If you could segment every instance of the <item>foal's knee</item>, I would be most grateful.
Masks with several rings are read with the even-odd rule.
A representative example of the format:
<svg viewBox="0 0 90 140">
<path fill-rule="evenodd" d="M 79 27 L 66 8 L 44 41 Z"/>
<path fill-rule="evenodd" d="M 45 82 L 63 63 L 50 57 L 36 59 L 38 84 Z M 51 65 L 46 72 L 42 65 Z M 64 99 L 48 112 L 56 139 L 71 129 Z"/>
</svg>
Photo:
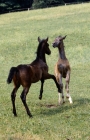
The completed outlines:
<svg viewBox="0 0 90 140">
<path fill-rule="evenodd" d="M 25 101 L 25 98 L 23 94 L 21 94 L 20 97 L 22 101 Z"/>
<path fill-rule="evenodd" d="M 39 99 L 41 100 L 42 99 L 42 95 L 39 95 Z"/>
<path fill-rule="evenodd" d="M 63 83 L 61 83 L 60 86 L 63 91 Z"/>
<path fill-rule="evenodd" d="M 69 93 L 69 84 L 67 82 L 65 85 L 66 92 Z"/>
<path fill-rule="evenodd" d="M 16 94 L 11 94 L 11 97 L 12 101 L 15 101 Z"/>
<path fill-rule="evenodd" d="M 11 94 L 11 99 L 14 99 L 15 98 L 14 94 Z"/>
<path fill-rule="evenodd" d="M 59 84 L 59 87 L 58 92 L 61 93 L 63 92 L 63 84 Z"/>
</svg>

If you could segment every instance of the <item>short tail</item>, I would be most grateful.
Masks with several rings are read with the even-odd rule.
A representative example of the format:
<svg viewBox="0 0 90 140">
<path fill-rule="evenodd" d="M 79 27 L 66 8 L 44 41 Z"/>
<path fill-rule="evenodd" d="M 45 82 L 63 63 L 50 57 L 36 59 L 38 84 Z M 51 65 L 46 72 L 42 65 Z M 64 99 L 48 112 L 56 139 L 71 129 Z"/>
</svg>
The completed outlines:
<svg viewBox="0 0 90 140">
<path fill-rule="evenodd" d="M 7 83 L 10 84 L 12 81 L 14 74 L 18 72 L 18 71 L 17 67 L 12 67 L 9 72 L 9 74 L 7 79 Z"/>
</svg>

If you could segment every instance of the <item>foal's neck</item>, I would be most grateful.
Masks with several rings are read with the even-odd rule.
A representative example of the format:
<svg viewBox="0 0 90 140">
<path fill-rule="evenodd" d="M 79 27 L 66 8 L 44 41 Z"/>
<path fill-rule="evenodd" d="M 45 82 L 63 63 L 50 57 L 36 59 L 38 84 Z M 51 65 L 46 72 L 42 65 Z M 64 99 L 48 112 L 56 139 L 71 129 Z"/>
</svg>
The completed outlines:
<svg viewBox="0 0 90 140">
<path fill-rule="evenodd" d="M 64 47 L 64 43 L 62 42 L 58 48 L 59 52 L 59 57 L 62 59 L 67 59 L 65 53 Z"/>
<path fill-rule="evenodd" d="M 45 53 L 42 53 L 41 51 L 40 55 L 40 59 L 42 59 L 46 64 L 46 60 Z"/>
<path fill-rule="evenodd" d="M 37 55 L 37 59 L 41 59 L 42 61 L 46 63 L 46 59 L 45 54 L 43 51 L 44 50 L 40 50 L 38 54 Z"/>
</svg>

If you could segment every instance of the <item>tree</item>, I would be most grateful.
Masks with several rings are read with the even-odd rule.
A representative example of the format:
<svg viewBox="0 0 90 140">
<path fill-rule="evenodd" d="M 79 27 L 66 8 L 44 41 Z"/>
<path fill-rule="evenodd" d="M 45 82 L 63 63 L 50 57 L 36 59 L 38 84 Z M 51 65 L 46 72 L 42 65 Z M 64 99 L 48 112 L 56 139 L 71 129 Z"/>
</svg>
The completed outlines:
<svg viewBox="0 0 90 140">
<path fill-rule="evenodd" d="M 33 0 L 17 0 L 17 1 L 20 5 L 22 8 L 28 8 L 32 6 Z"/>
<path fill-rule="evenodd" d="M 20 9 L 25 8 L 30 8 L 32 6 L 33 0 L 0 0 L 0 13 L 3 13 L 8 12 L 12 10 Z"/>
<path fill-rule="evenodd" d="M 32 7 L 35 8 L 42 8 L 55 6 L 59 5 L 63 5 L 64 3 L 64 1 L 62 0 L 34 0 Z"/>
</svg>

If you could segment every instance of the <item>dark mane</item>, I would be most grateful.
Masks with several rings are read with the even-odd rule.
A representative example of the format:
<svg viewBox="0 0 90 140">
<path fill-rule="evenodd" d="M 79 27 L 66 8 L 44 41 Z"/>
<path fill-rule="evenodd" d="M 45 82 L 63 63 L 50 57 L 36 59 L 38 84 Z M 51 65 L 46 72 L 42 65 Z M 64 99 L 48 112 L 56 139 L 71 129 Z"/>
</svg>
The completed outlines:
<svg viewBox="0 0 90 140">
<path fill-rule="evenodd" d="M 40 55 L 41 51 L 42 44 L 44 40 L 44 39 L 39 43 L 36 53 L 37 54 L 36 58 L 40 58 L 40 57 L 41 53 Z"/>
</svg>

